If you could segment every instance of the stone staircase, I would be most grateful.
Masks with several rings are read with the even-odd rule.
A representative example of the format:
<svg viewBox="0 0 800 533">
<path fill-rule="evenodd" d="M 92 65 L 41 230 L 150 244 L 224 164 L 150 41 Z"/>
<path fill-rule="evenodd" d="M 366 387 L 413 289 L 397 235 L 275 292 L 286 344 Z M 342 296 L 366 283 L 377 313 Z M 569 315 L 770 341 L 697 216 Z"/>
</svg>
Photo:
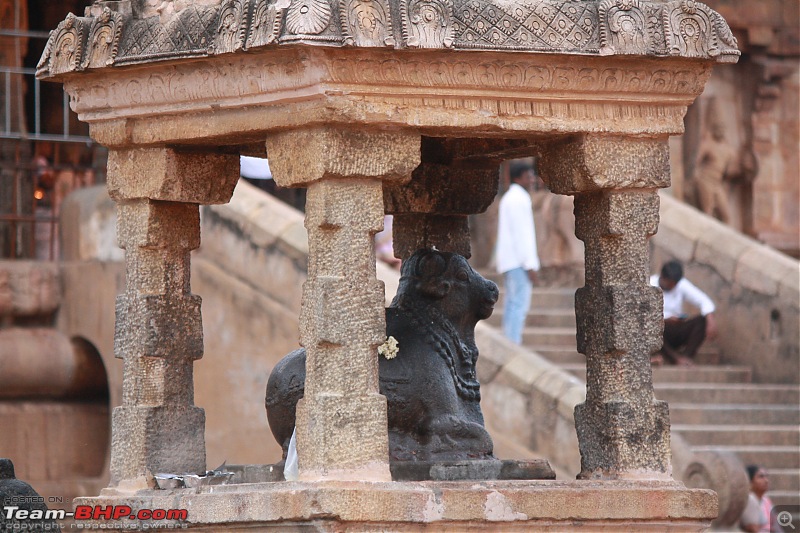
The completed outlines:
<svg viewBox="0 0 800 533">
<path fill-rule="evenodd" d="M 672 430 L 680 433 L 695 451 L 724 450 L 735 452 L 744 464 L 754 463 L 763 466 L 770 475 L 770 496 L 776 505 L 800 505 L 800 386 L 752 383 L 750 366 L 719 365 L 720 351 L 707 343 L 698 354 L 697 365 L 690 368 L 671 366 L 653 367 L 653 378 L 657 398 L 669 402 Z M 574 303 L 574 289 L 552 288 L 535 288 L 523 338 L 525 345 L 585 381 L 584 356 L 576 351 Z M 489 322 L 498 327 L 502 322 L 502 295 L 501 300 Z"/>
</svg>

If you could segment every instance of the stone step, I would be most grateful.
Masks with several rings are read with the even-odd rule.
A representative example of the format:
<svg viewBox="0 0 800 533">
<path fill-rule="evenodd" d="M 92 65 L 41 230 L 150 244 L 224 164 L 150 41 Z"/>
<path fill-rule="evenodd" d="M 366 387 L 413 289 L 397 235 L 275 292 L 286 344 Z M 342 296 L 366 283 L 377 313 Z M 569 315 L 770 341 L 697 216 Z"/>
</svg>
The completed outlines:
<svg viewBox="0 0 800 533">
<path fill-rule="evenodd" d="M 526 327 L 523 332 L 523 344 L 534 349 L 541 345 L 548 346 L 561 346 L 575 350 L 577 342 L 575 328 L 563 327 Z"/>
<path fill-rule="evenodd" d="M 795 507 L 794 523 L 796 529 L 800 520 L 800 516 L 795 509 L 800 506 L 800 493 L 796 491 L 777 491 L 769 490 L 767 493 L 775 506 L 790 506 Z M 791 512 L 792 512 L 792 509 L 787 509 Z M 785 528 L 784 531 L 788 531 Z"/>
<path fill-rule="evenodd" d="M 531 307 L 532 310 L 539 309 L 574 309 L 574 297 L 576 289 L 572 288 L 544 287 L 534 287 L 532 292 Z M 502 303 L 505 293 L 502 281 L 496 282 L 500 290 L 500 304 L 497 308 L 502 308 Z"/>
<path fill-rule="evenodd" d="M 723 404 L 699 405 L 688 403 L 676 403 L 669 404 L 671 423 L 676 424 L 743 424 L 752 425 L 763 424 L 767 425 L 790 424 L 800 424 L 800 410 L 796 406 L 777 404 Z"/>
<path fill-rule="evenodd" d="M 792 425 L 695 425 L 673 424 L 671 430 L 679 432 L 691 445 L 762 445 L 795 446 L 800 451 L 800 427 Z"/>
<path fill-rule="evenodd" d="M 668 402 L 729 404 L 734 403 L 800 405 L 800 386 L 796 385 L 737 384 L 667 383 L 655 383 L 655 394 L 657 398 Z"/>
<path fill-rule="evenodd" d="M 789 469 L 773 468 L 768 471 L 770 494 L 774 491 L 791 491 L 800 494 L 800 469 Z"/>
<path fill-rule="evenodd" d="M 585 365 L 586 360 L 585 356 L 579 353 L 573 348 L 561 346 L 535 345 L 537 346 L 527 346 L 531 349 L 547 359 L 551 362 L 558 365 L 571 364 L 576 364 Z"/>
<path fill-rule="evenodd" d="M 773 468 L 781 469 L 800 468 L 800 449 L 796 446 L 771 446 L 749 445 L 704 445 L 702 446 L 692 446 L 692 449 L 697 452 L 706 451 L 728 451 L 736 454 L 745 465 L 752 464 L 756 464 L 765 468 L 768 472 Z"/>
<path fill-rule="evenodd" d="M 653 367 L 653 377 L 654 383 L 751 383 L 752 375 L 751 367 L 728 365 L 722 366 L 712 365 L 696 365 L 692 367 L 670 366 Z M 585 380 L 586 371 L 584 363 L 569 363 L 560 365 L 563 369 L 568 371 L 580 379 Z"/>
<path fill-rule="evenodd" d="M 576 321 L 574 311 L 570 309 L 564 309 L 554 308 L 552 309 L 531 309 L 526 320 L 526 326 L 537 327 L 553 327 L 576 328 Z M 502 325 L 503 313 L 503 309 L 496 306 L 496 310 L 488 320 L 489 324 L 499 327 Z"/>
<path fill-rule="evenodd" d="M 577 345 L 576 332 L 574 328 L 558 327 L 526 327 L 523 333 L 523 345 L 537 352 L 557 347 L 559 352 L 563 352 L 566 348 L 577 352 Z M 720 368 L 719 362 L 720 356 L 718 347 L 714 345 L 704 345 L 699 349 L 695 359 L 697 366 L 707 365 Z M 586 360 L 583 356 L 578 359 L 571 355 L 557 353 L 552 361 L 557 364 Z M 669 368 L 672 366 L 665 364 L 663 368 Z M 545 357 L 545 352 L 540 353 Z"/>
</svg>

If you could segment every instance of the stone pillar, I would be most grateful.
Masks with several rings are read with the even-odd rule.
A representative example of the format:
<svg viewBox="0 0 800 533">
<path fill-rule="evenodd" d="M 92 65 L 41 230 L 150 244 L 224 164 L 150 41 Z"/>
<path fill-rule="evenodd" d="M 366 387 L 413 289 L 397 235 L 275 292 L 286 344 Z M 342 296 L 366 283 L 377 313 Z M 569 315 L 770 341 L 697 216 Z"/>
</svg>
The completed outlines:
<svg viewBox="0 0 800 533">
<path fill-rule="evenodd" d="M 588 135 L 570 142 L 555 145 L 543 153 L 541 168 L 543 177 L 554 192 L 575 195 L 576 236 L 585 242 L 586 285 L 576 292 L 576 306 L 578 351 L 587 356 L 587 390 L 585 403 L 576 407 L 575 417 L 583 468 L 578 478 L 587 479 L 646 478 L 653 479 L 671 479 L 668 405 L 654 398 L 650 355 L 661 347 L 663 329 L 661 289 L 649 286 L 648 238 L 657 231 L 659 201 L 656 188 L 669 186 L 668 139 L 629 139 Z"/>
<path fill-rule="evenodd" d="M 450 143 L 447 139 L 422 138 L 422 162 L 414 171 L 409 184 L 392 186 L 384 188 L 384 199 L 387 213 L 394 215 L 393 232 L 395 256 L 405 260 L 418 249 L 435 247 L 440 251 L 457 253 L 468 258 L 471 254 L 468 215 L 485 211 L 497 195 L 499 161 L 472 157 L 473 146 L 466 154 L 460 143 Z"/>
<path fill-rule="evenodd" d="M 190 292 L 190 252 L 200 245 L 199 204 L 225 203 L 230 199 L 239 175 L 238 156 L 200 153 L 182 153 L 162 148 L 115 150 L 109 153 L 108 184 L 110 195 L 118 204 L 118 242 L 126 251 L 126 291 L 116 299 L 115 356 L 124 360 L 122 405 L 114 410 L 112 421 L 111 485 L 151 473 L 201 472 L 205 470 L 204 411 L 193 404 L 193 361 L 202 357 L 203 345 L 200 298 Z"/>
<path fill-rule="evenodd" d="M 383 228 L 383 181 L 406 182 L 419 162 L 419 136 L 397 132 L 371 132 L 320 127 L 271 135 L 267 140 L 267 148 L 275 180 L 281 186 L 308 186 L 305 223 L 309 239 L 308 278 L 304 285 L 300 321 L 300 339 L 307 352 L 304 398 L 298 403 L 296 421 L 299 479 L 309 481 L 326 479 L 337 480 L 390 481 L 388 446 L 387 400 L 379 393 L 377 347 L 385 341 L 384 286 L 376 277 L 374 235 Z"/>
</svg>

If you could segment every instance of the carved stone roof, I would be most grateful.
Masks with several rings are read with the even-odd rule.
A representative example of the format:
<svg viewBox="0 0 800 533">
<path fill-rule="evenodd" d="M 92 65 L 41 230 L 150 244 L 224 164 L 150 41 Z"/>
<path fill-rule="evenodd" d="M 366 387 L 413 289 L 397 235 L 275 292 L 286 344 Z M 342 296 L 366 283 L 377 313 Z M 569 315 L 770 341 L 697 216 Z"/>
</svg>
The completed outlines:
<svg viewBox="0 0 800 533">
<path fill-rule="evenodd" d="M 44 78 L 77 71 L 177 59 L 241 53 L 257 49 L 293 45 L 395 49 L 410 48 L 528 52 L 591 55 L 616 55 L 712 59 L 721 62 L 735 62 L 738 58 L 737 42 L 723 18 L 708 6 L 692 0 L 657 1 L 635 0 L 206 0 L 191 2 L 161 2 L 157 11 L 145 6 L 143 0 L 96 1 L 81 18 L 70 13 L 51 34 L 37 69 L 37 76 Z"/>
</svg>

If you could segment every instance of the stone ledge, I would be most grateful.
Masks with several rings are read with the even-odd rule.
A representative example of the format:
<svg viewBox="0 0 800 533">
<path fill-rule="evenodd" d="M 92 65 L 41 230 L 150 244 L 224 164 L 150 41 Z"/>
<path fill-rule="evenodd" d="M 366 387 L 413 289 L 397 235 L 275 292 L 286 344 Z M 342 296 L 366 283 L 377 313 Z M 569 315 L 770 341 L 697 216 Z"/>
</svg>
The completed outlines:
<svg viewBox="0 0 800 533">
<path fill-rule="evenodd" d="M 548 0 L 510 4 L 496 0 L 432 0 L 422 5 L 410 0 L 380 0 L 366 7 L 353 0 L 326 0 L 308 4 L 241 0 L 235 1 L 207 0 L 182 7 L 170 2 L 157 9 L 126 6 L 121 2 L 95 2 L 80 18 L 71 13 L 52 31 L 37 67 L 37 76 L 49 77 L 67 73 L 170 60 L 238 54 L 266 48 L 295 45 L 389 49 L 491 50 L 604 56 L 627 55 L 694 58 L 734 64 L 740 55 L 735 37 L 721 15 L 701 2 L 629 0 L 582 1 Z"/>
<path fill-rule="evenodd" d="M 321 530 L 361 530 L 367 525 L 383 524 L 390 530 L 417 529 L 424 526 L 499 530 L 519 530 L 539 526 L 558 529 L 586 526 L 610 531 L 656 529 L 663 531 L 704 530 L 717 515 L 717 496 L 710 490 L 686 489 L 681 483 L 646 481 L 567 481 L 428 482 L 380 483 L 331 481 L 314 483 L 292 482 L 262 483 L 168 490 L 141 490 L 134 493 L 125 493 L 112 489 L 104 489 L 99 497 L 75 499 L 75 505 L 127 505 L 134 509 L 189 509 L 188 526 L 217 531 L 220 526 L 315 524 Z"/>
</svg>

